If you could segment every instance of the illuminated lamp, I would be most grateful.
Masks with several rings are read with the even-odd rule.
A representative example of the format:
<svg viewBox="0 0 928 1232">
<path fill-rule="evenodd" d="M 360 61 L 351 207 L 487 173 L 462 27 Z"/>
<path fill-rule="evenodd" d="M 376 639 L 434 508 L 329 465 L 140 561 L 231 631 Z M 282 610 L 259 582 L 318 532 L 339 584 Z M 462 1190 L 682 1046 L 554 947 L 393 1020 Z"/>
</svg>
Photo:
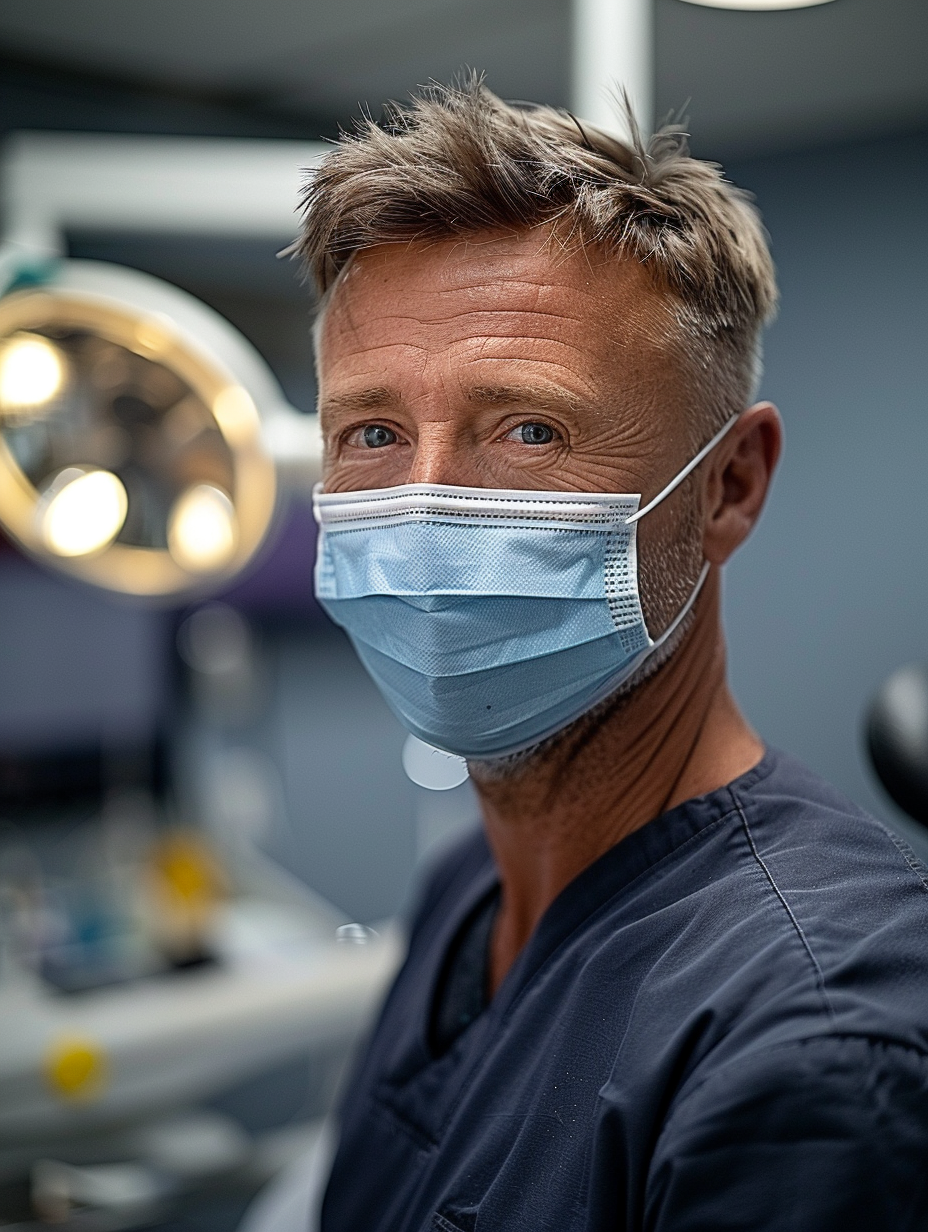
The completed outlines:
<svg viewBox="0 0 928 1232">
<path fill-rule="evenodd" d="M 180 289 L 130 269 L 91 261 L 60 261 L 41 284 L 14 290 L 0 299 L 0 522 L 28 553 L 43 562 L 110 589 L 139 596 L 168 597 L 208 588 L 240 571 L 259 547 L 270 525 L 275 505 L 275 464 L 265 439 L 265 428 L 297 419 L 263 360 L 226 320 Z"/>
<path fill-rule="evenodd" d="M 46 338 L 22 331 L 8 339 L 0 351 L 0 405 L 10 414 L 26 415 L 39 413 L 51 406 L 66 381 L 64 359 L 59 349 Z"/>
<path fill-rule="evenodd" d="M 687 3 L 716 8 L 749 11 L 768 11 L 804 8 L 816 6 L 832 2 L 832 0 L 683 0 Z"/>
<path fill-rule="evenodd" d="M 168 528 L 168 547 L 173 558 L 190 570 L 199 572 L 210 571 L 224 564 L 234 553 L 237 537 L 237 528 L 235 510 L 229 497 L 217 487 L 207 484 L 198 484 L 186 490 L 178 499 L 172 510 Z"/>
<path fill-rule="evenodd" d="M 45 546 L 58 557 L 76 557 L 88 555 L 109 546 L 124 526 L 128 505 L 126 489 L 118 477 L 109 471 L 68 467 L 57 475 L 49 486 L 37 508 L 38 520 Z"/>
</svg>

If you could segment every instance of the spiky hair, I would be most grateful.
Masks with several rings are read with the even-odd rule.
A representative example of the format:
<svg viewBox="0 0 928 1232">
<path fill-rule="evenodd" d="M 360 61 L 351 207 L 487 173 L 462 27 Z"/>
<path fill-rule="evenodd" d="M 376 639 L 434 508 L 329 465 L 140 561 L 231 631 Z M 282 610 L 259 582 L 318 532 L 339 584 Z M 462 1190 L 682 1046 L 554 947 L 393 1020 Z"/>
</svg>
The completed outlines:
<svg viewBox="0 0 928 1232">
<path fill-rule="evenodd" d="M 692 158 L 685 134 L 677 124 L 663 127 L 645 142 L 626 106 L 630 138 L 627 143 L 553 107 L 504 103 L 474 73 L 449 86 L 430 85 L 404 106 L 389 105 L 382 123 L 364 117 L 308 175 L 302 198 L 303 228 L 296 247 L 324 297 L 356 251 L 384 244 L 472 236 L 483 231 L 525 231 L 547 225 L 563 246 L 595 246 L 613 257 L 634 259 L 647 270 L 655 286 L 670 296 L 697 371 L 714 368 L 714 394 L 724 402 L 712 419 L 742 408 L 756 381 L 759 330 L 775 311 L 777 294 L 774 271 L 761 220 L 748 195 L 727 181 L 716 164 Z"/>
</svg>

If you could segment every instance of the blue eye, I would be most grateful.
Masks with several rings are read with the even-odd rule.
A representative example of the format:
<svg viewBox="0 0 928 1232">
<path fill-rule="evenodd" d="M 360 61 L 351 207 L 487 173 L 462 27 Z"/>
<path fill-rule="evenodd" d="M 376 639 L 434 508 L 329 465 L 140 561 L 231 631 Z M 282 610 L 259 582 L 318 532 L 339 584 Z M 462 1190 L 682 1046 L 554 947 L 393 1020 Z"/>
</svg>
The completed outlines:
<svg viewBox="0 0 928 1232">
<path fill-rule="evenodd" d="M 362 438 L 367 447 L 377 449 L 395 443 L 397 439 L 395 432 L 381 425 L 369 425 L 363 429 Z"/>
<path fill-rule="evenodd" d="M 527 445 L 541 445 L 549 443 L 554 439 L 554 430 L 545 423 L 531 422 L 521 425 L 519 430 L 522 442 Z"/>
</svg>

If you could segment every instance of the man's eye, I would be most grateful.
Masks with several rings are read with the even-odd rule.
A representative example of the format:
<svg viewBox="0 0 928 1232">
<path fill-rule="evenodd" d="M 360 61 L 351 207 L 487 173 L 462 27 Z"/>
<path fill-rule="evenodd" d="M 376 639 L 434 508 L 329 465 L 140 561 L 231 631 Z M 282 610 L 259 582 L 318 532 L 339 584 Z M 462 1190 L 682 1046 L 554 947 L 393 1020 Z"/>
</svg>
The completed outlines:
<svg viewBox="0 0 928 1232">
<path fill-rule="evenodd" d="M 555 432 L 549 425 L 538 422 L 529 422 L 521 425 L 511 434 L 526 445 L 542 445 L 550 443 L 555 437 Z"/>
<path fill-rule="evenodd" d="M 367 447 L 377 449 L 395 443 L 397 439 L 396 433 L 390 429 L 381 425 L 368 425 L 363 429 L 362 438 Z"/>
</svg>

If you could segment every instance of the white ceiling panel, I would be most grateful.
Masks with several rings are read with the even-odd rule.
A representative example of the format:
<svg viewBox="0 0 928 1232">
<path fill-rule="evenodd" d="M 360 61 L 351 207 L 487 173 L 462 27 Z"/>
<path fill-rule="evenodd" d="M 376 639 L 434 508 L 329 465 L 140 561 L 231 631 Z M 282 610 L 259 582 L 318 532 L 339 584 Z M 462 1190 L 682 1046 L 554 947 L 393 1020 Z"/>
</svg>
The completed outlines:
<svg viewBox="0 0 928 1232">
<path fill-rule="evenodd" d="M 0 0 L 0 42 L 7 52 L 166 86 L 258 98 L 264 103 L 346 122 L 362 103 L 377 109 L 386 98 L 400 98 L 429 78 L 447 79 L 464 64 L 486 70 L 490 86 L 505 96 L 568 103 L 569 0 L 149 0 L 145 4 L 113 0 Z M 699 150 L 732 155 L 928 124 L 928 0 L 838 0 L 818 8 L 754 13 L 697 7 L 677 0 L 656 0 L 656 94 L 660 112 L 687 104 Z"/>
</svg>

